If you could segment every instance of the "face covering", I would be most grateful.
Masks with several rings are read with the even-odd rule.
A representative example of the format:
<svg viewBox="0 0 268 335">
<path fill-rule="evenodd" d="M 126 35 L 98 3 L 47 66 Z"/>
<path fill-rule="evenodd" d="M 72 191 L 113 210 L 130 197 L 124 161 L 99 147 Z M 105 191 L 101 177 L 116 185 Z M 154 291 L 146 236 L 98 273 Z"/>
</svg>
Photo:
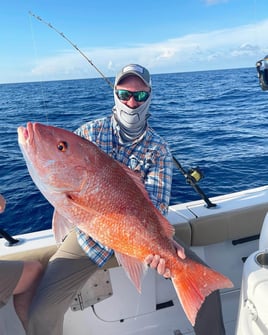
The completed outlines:
<svg viewBox="0 0 268 335">
<path fill-rule="evenodd" d="M 115 92 L 114 94 L 115 105 L 113 109 L 113 113 L 115 121 L 117 124 L 117 128 L 119 128 L 119 136 L 120 142 L 124 143 L 135 140 L 143 135 L 146 129 L 147 125 L 147 120 L 150 116 L 149 112 L 148 112 L 151 100 L 151 93 L 148 98 L 143 104 L 138 107 L 134 109 L 130 108 L 126 105 L 120 101 Z"/>
</svg>

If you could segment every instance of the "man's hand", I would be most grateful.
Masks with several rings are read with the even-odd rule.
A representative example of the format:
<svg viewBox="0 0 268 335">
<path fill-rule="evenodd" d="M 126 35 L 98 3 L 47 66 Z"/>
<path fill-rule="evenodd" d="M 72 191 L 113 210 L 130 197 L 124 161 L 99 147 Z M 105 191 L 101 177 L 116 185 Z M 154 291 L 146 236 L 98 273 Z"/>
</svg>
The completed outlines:
<svg viewBox="0 0 268 335">
<path fill-rule="evenodd" d="M 165 261 L 164 259 L 159 256 L 161 255 L 153 255 L 151 254 L 146 257 L 145 261 L 151 268 L 156 269 L 159 274 L 164 276 L 166 278 L 170 278 L 171 275 L 170 270 L 171 269 L 166 268 Z M 173 243 L 175 248 L 177 252 L 178 257 L 182 259 L 185 259 L 186 257 L 184 250 L 184 249 L 180 244 L 173 240 Z"/>
</svg>

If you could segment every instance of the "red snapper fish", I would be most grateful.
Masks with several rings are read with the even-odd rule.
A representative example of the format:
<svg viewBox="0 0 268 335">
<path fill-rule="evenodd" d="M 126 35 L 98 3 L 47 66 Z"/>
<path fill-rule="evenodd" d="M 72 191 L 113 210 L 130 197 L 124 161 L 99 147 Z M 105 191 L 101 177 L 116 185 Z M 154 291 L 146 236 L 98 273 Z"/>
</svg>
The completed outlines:
<svg viewBox="0 0 268 335">
<path fill-rule="evenodd" d="M 56 240 L 60 240 L 66 232 L 76 226 L 84 232 L 103 244 L 113 249 L 119 261 L 138 290 L 141 291 L 142 276 L 146 270 L 145 257 L 151 254 L 159 254 L 166 262 L 166 267 L 170 269 L 172 281 L 181 304 L 190 322 L 194 326 L 197 313 L 206 297 L 215 290 L 233 286 L 229 279 L 215 271 L 189 258 L 184 259 L 178 258 L 172 239 L 175 230 L 168 221 L 155 207 L 151 201 L 137 173 L 108 156 L 93 143 L 69 131 L 51 126 L 29 122 L 26 128 L 18 127 L 18 141 L 30 174 L 33 180 L 42 193 L 55 209 L 53 219 L 53 228 Z"/>
</svg>

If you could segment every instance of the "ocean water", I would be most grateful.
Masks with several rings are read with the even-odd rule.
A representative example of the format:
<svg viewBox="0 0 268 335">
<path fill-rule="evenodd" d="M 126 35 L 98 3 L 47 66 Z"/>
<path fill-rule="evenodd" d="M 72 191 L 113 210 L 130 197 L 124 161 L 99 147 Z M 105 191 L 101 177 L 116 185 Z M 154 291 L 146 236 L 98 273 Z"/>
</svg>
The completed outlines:
<svg viewBox="0 0 268 335">
<path fill-rule="evenodd" d="M 153 75 L 153 96 L 151 111 L 150 125 L 164 137 L 170 145 L 173 154 L 185 170 L 198 166 L 205 176 L 198 184 L 208 197 L 234 192 L 267 184 L 268 140 L 268 111 L 267 107 L 268 93 L 260 91 L 255 68 Z M 33 183 L 29 175 L 17 142 L 17 127 L 32 120 L 65 128 L 72 131 L 87 121 L 110 114 L 113 103 L 112 90 L 102 78 L 94 79 L 12 84 L 0 84 L 0 191 L 7 200 L 6 212 L 0 215 L 0 227 L 12 234 L 25 233 L 50 228 L 53 210 Z M 174 171 L 171 204 L 201 199 L 186 181 L 181 172 L 174 165 Z"/>
</svg>

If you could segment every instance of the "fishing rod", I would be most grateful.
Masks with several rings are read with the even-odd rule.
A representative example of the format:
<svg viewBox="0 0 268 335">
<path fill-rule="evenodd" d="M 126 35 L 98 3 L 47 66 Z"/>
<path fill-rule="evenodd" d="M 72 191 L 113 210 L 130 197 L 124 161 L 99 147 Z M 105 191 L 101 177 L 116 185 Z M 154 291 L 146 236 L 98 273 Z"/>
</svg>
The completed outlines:
<svg viewBox="0 0 268 335">
<path fill-rule="evenodd" d="M 189 183 L 194 189 L 201 197 L 206 203 L 208 208 L 215 207 L 216 205 L 212 203 L 202 190 L 197 184 L 198 181 L 202 178 L 202 175 L 199 170 L 193 168 L 191 172 L 186 172 L 176 158 L 173 155 L 173 160 L 180 171 L 186 179 L 187 183 Z M 40 17 L 29 11 L 29 14 L 55 31 L 62 37 L 74 48 L 85 58 L 90 65 L 94 67 L 94 68 L 102 77 L 108 84 L 113 90 L 113 85 L 109 80 L 95 65 L 70 39 L 65 36 L 63 32 L 61 32 L 53 26 L 52 25 L 51 23 L 47 22 Z M 196 178 L 198 174 L 201 178 Z"/>
<path fill-rule="evenodd" d="M 203 178 L 203 174 L 201 172 L 198 167 L 190 169 L 188 172 L 184 170 L 184 169 L 176 158 L 177 157 L 173 156 L 173 160 L 175 164 L 185 178 L 187 183 L 189 183 L 193 188 L 201 197 L 205 202 L 208 208 L 216 207 L 217 205 L 211 202 L 210 200 L 203 191 L 197 183 Z"/>
<path fill-rule="evenodd" d="M 47 22 L 41 18 L 42 17 L 36 15 L 30 11 L 29 10 L 29 14 L 55 31 L 69 43 L 74 48 L 82 55 L 90 65 L 94 67 L 95 70 L 99 73 L 112 89 L 113 89 L 113 85 L 107 77 L 97 68 L 94 64 L 71 40 L 65 36 L 63 32 L 61 32 L 53 26 L 52 25 L 51 23 Z"/>
<path fill-rule="evenodd" d="M 5 229 L 0 228 L 0 238 L 3 238 L 1 237 L 5 238 L 8 243 L 9 243 L 8 246 L 12 246 L 17 243 L 19 242 L 19 240 L 14 238 L 8 233 L 4 230 Z"/>
</svg>

